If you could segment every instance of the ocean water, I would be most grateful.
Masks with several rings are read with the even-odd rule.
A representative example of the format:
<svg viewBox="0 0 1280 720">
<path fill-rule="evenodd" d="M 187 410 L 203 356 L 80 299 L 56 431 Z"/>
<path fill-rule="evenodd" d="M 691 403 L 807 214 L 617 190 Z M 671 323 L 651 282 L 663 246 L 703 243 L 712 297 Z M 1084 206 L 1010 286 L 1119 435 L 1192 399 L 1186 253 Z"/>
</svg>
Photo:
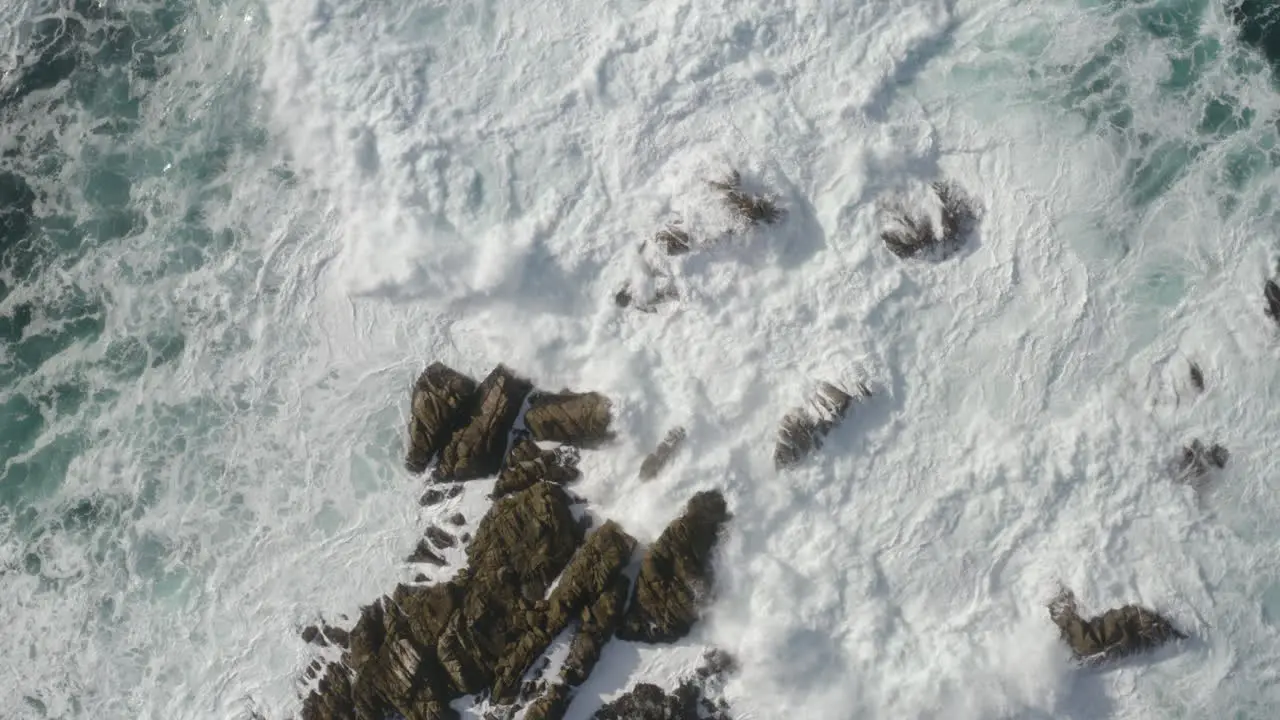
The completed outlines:
<svg viewBox="0 0 1280 720">
<path fill-rule="evenodd" d="M 304 0 L 17 0 L 0 7 L 0 628 L 0 715 L 18 718 L 284 718 L 299 709 L 300 673 L 313 656 L 296 631 L 321 616 L 336 621 L 418 571 L 401 563 L 435 512 L 479 514 L 478 490 L 441 509 L 418 508 L 419 481 L 401 468 L 409 383 L 434 358 L 478 376 L 503 361 L 547 388 L 599 389 L 617 399 L 620 442 L 586 456 L 580 492 L 643 540 L 653 539 L 695 490 L 722 488 L 736 516 L 719 561 L 719 593 L 691 642 L 672 649 L 613 644 L 569 713 L 581 719 L 639 678 L 673 683 L 710 643 L 731 650 L 743 665 L 727 696 L 743 718 L 1272 718 L 1280 704 L 1280 477 L 1270 461 L 1280 433 L 1277 329 L 1262 313 L 1262 283 L 1277 267 L 1280 175 L 1279 13 L 1263 1 L 909 0 L 848 4 L 789 0 L 572 2 Z M 683 299 L 656 315 L 621 313 L 610 301 L 619 284 L 640 274 L 635 245 L 676 214 L 703 229 L 721 224 L 700 181 L 732 166 L 784 199 L 787 222 L 669 262 Z M 1137 601 L 1167 613 L 1194 638 L 1183 647 L 1100 673 L 1072 668 L 1043 607 L 1061 580 L 1093 611 Z M 943 176 L 980 198 L 984 213 L 976 242 L 945 264 L 900 263 L 875 239 L 875 201 Z M 818 379 L 865 379 L 877 393 L 805 468 L 779 475 L 770 460 L 776 423 Z M 1168 481 L 1164 463 L 1194 437 L 1230 448 L 1229 468 L 1205 494 Z M 636 482 L 638 462 L 674 423 L 689 428 L 688 449 L 658 481 Z M 1204 369 L 1206 393 L 1190 389 L 1189 362 Z"/>
</svg>

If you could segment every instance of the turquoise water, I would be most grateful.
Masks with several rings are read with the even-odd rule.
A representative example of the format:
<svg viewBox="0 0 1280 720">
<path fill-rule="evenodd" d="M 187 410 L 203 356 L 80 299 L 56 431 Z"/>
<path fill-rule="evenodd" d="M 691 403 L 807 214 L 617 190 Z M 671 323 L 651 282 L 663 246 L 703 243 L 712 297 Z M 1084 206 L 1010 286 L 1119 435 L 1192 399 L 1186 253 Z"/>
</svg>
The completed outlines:
<svg viewBox="0 0 1280 720">
<path fill-rule="evenodd" d="M 292 628 L 283 620 L 258 633 L 243 630 L 262 615 L 303 617 L 307 592 L 329 581 L 290 574 L 295 590 L 271 590 L 309 548 L 390 545 L 388 538 L 363 532 L 387 520 L 360 501 L 399 491 L 400 385 L 422 358 L 345 354 L 335 368 L 311 363 L 330 322 L 308 314 L 314 279 L 341 240 L 326 235 L 326 209 L 269 121 L 261 77 L 273 7 L 244 1 L 31 3 L 4 11 L 0 129 L 0 624 L 12 629 L 0 702 L 11 701 L 21 718 L 233 717 L 237 709 L 291 694 L 292 650 L 273 648 Z M 995 25 L 976 35 L 980 53 L 951 64 L 948 79 L 972 94 L 1070 119 L 1070 131 L 1108 147 L 1116 161 L 1102 181 L 1116 191 L 1081 211 L 1102 238 L 1089 264 L 1116 287 L 1134 338 L 1188 301 L 1209 266 L 1244 252 L 1242 239 L 1269 232 L 1280 218 L 1273 196 L 1280 159 L 1276 88 L 1267 56 L 1237 38 L 1210 0 L 1167 1 L 1054 3 L 1055 12 L 1074 18 L 1074 47 L 1045 51 L 1058 25 L 1028 21 L 1024 29 Z M 272 671 L 226 698 L 210 688 L 231 664 L 253 653 Z M 1222 231 L 1207 260 L 1170 232 L 1180 211 Z M 256 639 L 253 648 L 221 647 L 215 659 L 195 658 L 185 648 L 203 647 L 225 634 Z M 1267 543 L 1280 537 L 1259 520 L 1226 516 Z M 320 496 L 311 485 L 333 466 L 342 479 Z M 246 612 L 222 615 L 214 609 L 238 602 Z M 1240 706 L 1265 708 L 1267 699 L 1240 698 Z M 237 585 L 251 571 L 262 578 Z"/>
</svg>

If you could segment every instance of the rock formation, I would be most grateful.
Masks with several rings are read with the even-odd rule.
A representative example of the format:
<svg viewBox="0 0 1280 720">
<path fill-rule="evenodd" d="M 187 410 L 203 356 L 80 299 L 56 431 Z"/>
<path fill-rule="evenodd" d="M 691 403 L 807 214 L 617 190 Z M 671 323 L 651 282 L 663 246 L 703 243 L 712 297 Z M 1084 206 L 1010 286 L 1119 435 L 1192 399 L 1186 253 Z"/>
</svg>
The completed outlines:
<svg viewBox="0 0 1280 720">
<path fill-rule="evenodd" d="M 701 607 L 709 595 L 712 582 L 712 555 L 722 527 L 730 517 L 724 498 L 718 491 L 703 491 L 691 498 L 681 516 L 668 526 L 645 555 L 623 623 L 617 634 L 622 639 L 655 643 L 676 641 L 685 636 L 699 616 Z"/>
<path fill-rule="evenodd" d="M 1050 617 L 1059 628 L 1062 638 L 1071 649 L 1076 659 L 1087 665 L 1094 665 L 1152 649 L 1174 640 L 1187 638 L 1166 619 L 1154 611 L 1135 605 L 1126 605 L 1086 620 L 1079 615 L 1074 593 L 1064 588 L 1048 606 Z"/>
<path fill-rule="evenodd" d="M 354 627 L 347 631 L 322 622 L 302 629 L 304 641 L 340 650 L 337 659 L 313 661 L 305 673 L 313 682 L 300 714 L 306 720 L 432 720 L 458 717 L 449 703 L 467 694 L 487 699 L 496 717 L 559 718 L 566 711 L 576 687 L 589 677 L 606 643 L 628 623 L 633 636 L 656 642 L 682 637 L 694 622 L 711 583 L 711 556 L 719 531 L 730 515 L 719 492 L 699 492 L 644 557 L 630 610 L 627 606 L 631 585 L 628 575 L 637 541 L 610 520 L 588 533 L 590 515 L 577 519 L 572 507 L 577 501 L 564 486 L 579 478 L 577 446 L 596 446 L 611 437 L 609 400 L 596 393 L 533 394 L 524 418 L 528 433 L 505 450 L 532 385 L 499 364 L 479 386 L 443 365 L 433 364 L 415 389 L 410 445 L 419 466 L 436 459 L 434 477 L 462 481 L 497 474 L 491 507 L 480 520 L 473 540 L 431 524 L 408 561 L 447 564 L 437 552 L 465 545 L 467 564 L 445 583 L 398 585 L 393 592 L 362 608 Z M 565 629 L 572 634 L 559 677 L 543 680 L 537 662 L 549 645 Z M 421 501 L 431 505 L 461 492 L 461 483 L 430 489 Z M 553 450 L 540 447 L 534 440 L 564 443 Z M 466 519 L 456 512 L 449 523 L 461 527 Z"/>
<path fill-rule="evenodd" d="M 1264 287 L 1264 296 L 1266 304 L 1265 314 L 1280 325 L 1280 287 L 1272 280 L 1267 280 Z"/>
<path fill-rule="evenodd" d="M 940 228 L 935 228 L 933 221 L 928 215 L 910 208 L 900 199 L 889 200 L 880 204 L 879 213 L 882 226 L 881 238 L 888 250 L 903 259 L 931 256 L 935 259 L 945 259 L 959 250 L 976 224 L 978 217 L 977 203 L 956 184 L 948 181 L 936 181 L 930 186 L 940 203 Z"/>
<path fill-rule="evenodd" d="M 683 445 L 686 438 L 686 432 L 682 426 L 671 429 L 659 444 L 642 462 L 639 473 L 640 480 L 650 480 L 656 477 Z"/>
<path fill-rule="evenodd" d="M 422 473 L 431 461 L 445 446 L 463 419 L 476 388 L 474 380 L 438 362 L 434 362 L 425 369 L 415 384 L 412 397 L 412 408 L 409 429 L 409 448 L 405 463 L 407 469 L 415 473 Z"/>
<path fill-rule="evenodd" d="M 821 382 L 811 403 L 812 408 L 795 408 L 787 414 L 780 425 L 774 455 L 775 467 L 780 470 L 797 465 L 811 453 L 821 448 L 826 437 L 846 416 L 855 399 L 863 399 L 871 396 L 871 392 L 865 384 L 859 383 L 853 395 L 827 382 Z"/>
<path fill-rule="evenodd" d="M 522 490 L 541 480 L 563 485 L 569 485 L 578 480 L 581 474 L 577 467 L 579 457 L 577 452 L 572 446 L 564 446 L 551 450 L 544 450 L 527 437 L 522 437 L 513 446 L 506 465 L 502 470 L 493 490 L 493 496 L 497 498 Z"/>
<path fill-rule="evenodd" d="M 566 391 L 558 394 L 537 393 L 531 398 L 530 405 L 524 417 L 526 425 L 534 440 L 573 444 L 578 447 L 595 447 L 614 438 L 609 429 L 611 418 L 611 402 L 604 396 L 596 392 L 576 393 Z"/>
<path fill-rule="evenodd" d="M 1205 388 L 1205 380 L 1201 369 L 1197 363 L 1191 362 L 1189 368 L 1189 374 L 1191 383 L 1194 389 L 1198 392 L 1203 392 Z"/>
<path fill-rule="evenodd" d="M 518 417 L 525 397 L 533 390 L 532 384 L 500 364 L 493 369 L 473 394 L 470 417 L 466 424 L 454 431 L 449 442 L 440 453 L 440 458 L 434 470 L 434 476 L 437 481 L 466 481 L 494 475 L 499 471 L 506 452 L 510 431 Z"/>
</svg>

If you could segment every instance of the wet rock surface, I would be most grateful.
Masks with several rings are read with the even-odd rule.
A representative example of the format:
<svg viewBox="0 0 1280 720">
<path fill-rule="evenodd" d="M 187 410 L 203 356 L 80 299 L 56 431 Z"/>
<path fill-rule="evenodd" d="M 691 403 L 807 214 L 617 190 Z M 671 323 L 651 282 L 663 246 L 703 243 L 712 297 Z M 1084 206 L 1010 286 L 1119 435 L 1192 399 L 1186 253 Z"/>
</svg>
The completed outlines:
<svg viewBox="0 0 1280 720">
<path fill-rule="evenodd" d="M 642 461 L 639 473 L 640 480 L 651 480 L 657 477 L 683 445 L 686 438 L 686 431 L 682 426 L 671 429 L 654 450 Z"/>
<path fill-rule="evenodd" d="M 606 520 L 591 532 L 591 515 L 574 516 L 575 497 L 564 486 L 579 478 L 577 446 L 594 446 L 611 438 L 609 401 L 598 393 L 533 394 L 531 384 L 500 365 L 464 399 L 469 380 L 438 364 L 430 366 L 415 390 L 415 411 L 410 423 L 419 457 L 436 458 L 435 478 L 460 481 L 496 474 L 492 505 L 476 526 L 474 539 L 431 524 L 407 561 L 446 565 L 439 552 L 465 545 L 466 563 L 450 580 L 430 584 L 424 575 L 363 607 L 350 631 L 321 622 L 301 629 L 303 639 L 339 655 L 315 659 L 304 672 L 311 681 L 300 715 L 309 720 L 402 718 L 412 720 L 459 717 L 449 703 L 470 694 L 488 703 L 492 717 L 561 718 L 578 688 L 589 677 L 605 645 L 630 623 L 632 636 L 658 643 L 686 635 L 712 585 L 711 560 L 718 534 L 729 516 L 723 497 L 713 490 L 696 494 L 644 556 L 634 592 L 627 568 L 632 568 L 638 542 L 615 522 Z M 544 678 L 547 647 L 564 632 L 569 644 L 557 677 Z M 420 502 L 429 506 L 460 495 L 462 483 L 429 488 Z M 526 434 L 505 450 L 527 396 Z M 460 528 L 467 520 L 457 512 L 447 522 Z M 539 446 L 535 440 L 563 444 L 552 449 Z M 442 427 L 453 427 L 445 442 Z"/>
<path fill-rule="evenodd" d="M 859 383 L 851 394 L 827 382 L 820 382 L 809 407 L 795 408 L 786 415 L 780 425 L 774 453 L 775 467 L 780 470 L 798 465 L 808 456 L 821 448 L 827 435 L 845 418 L 854 402 L 871 397 L 871 391 L 865 384 Z"/>
<path fill-rule="evenodd" d="M 507 463 L 494 486 L 493 495 L 496 499 L 522 490 L 541 480 L 568 486 L 580 479 L 581 474 L 577 468 L 579 456 L 575 448 L 566 445 L 552 450 L 543 449 L 530 439 L 526 437 L 518 440 L 512 449 Z"/>
<path fill-rule="evenodd" d="M 655 643 L 676 641 L 685 636 L 699 617 L 701 604 L 710 596 L 712 581 L 712 556 L 722 528 L 730 517 L 724 498 L 718 491 L 703 491 L 691 498 L 682 515 L 669 525 L 645 554 L 623 622 L 616 635 L 623 639 Z"/>
<path fill-rule="evenodd" d="M 416 382 L 413 390 L 411 416 L 409 426 L 409 448 L 405 462 L 406 468 L 415 473 L 422 473 L 431 461 L 443 449 L 466 416 L 466 410 L 476 390 L 476 381 L 436 361 L 426 368 Z"/>
<path fill-rule="evenodd" d="M 1059 627 L 1062 639 L 1069 646 L 1077 660 L 1088 665 L 1095 665 L 1153 649 L 1172 641 L 1186 639 L 1186 635 L 1173 626 L 1171 622 L 1154 611 L 1137 605 L 1128 605 L 1107 611 L 1101 615 L 1086 619 L 1079 614 L 1075 595 L 1064 588 L 1048 607 L 1051 620 Z"/>
<path fill-rule="evenodd" d="M 531 383 L 500 364 L 491 371 L 473 395 L 470 417 L 466 424 L 455 431 L 441 453 L 433 474 L 436 481 L 467 481 L 494 475 L 500 470 L 507 449 L 509 434 L 519 415 L 523 401 L 533 388 Z"/>
</svg>

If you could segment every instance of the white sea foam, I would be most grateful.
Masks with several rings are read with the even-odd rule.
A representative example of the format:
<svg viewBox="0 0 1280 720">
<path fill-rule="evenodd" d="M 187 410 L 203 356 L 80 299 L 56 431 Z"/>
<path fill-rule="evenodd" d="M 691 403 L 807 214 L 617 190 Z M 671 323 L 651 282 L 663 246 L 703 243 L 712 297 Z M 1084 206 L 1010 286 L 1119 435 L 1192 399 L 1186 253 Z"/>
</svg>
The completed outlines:
<svg viewBox="0 0 1280 720">
<path fill-rule="evenodd" d="M 150 199 L 151 232 L 83 259 L 64 276 L 109 295 L 105 337 L 46 362 L 39 384 L 72 377 L 116 341 L 168 324 L 187 336 L 180 360 L 125 382 L 94 368 L 93 382 L 121 393 L 97 416 L 53 420 L 41 442 L 86 425 L 92 439 L 45 510 L 103 497 L 123 515 L 112 530 L 50 532 L 39 542 L 43 576 L 0 574 L 0 612 L 11 638 L 0 702 L 25 717 L 240 718 L 253 706 L 275 719 L 297 709 L 296 678 L 312 656 L 296 629 L 322 615 L 334 623 L 417 572 L 401 564 L 428 523 L 458 511 L 478 521 L 483 486 L 436 508 L 418 509 L 419 482 L 399 469 L 408 385 L 435 358 L 478 377 L 502 361 L 546 388 L 599 389 L 618 403 L 619 443 L 584 455 L 580 493 L 644 542 L 652 541 L 697 489 L 722 488 L 734 515 L 718 561 L 718 597 L 690 640 L 670 648 L 612 642 L 569 713 L 579 719 L 641 679 L 673 685 L 715 644 L 742 662 L 726 693 L 742 718 L 1086 718 L 1261 717 L 1277 703 L 1277 508 L 1268 456 L 1276 433 L 1275 337 L 1260 309 L 1274 181 L 1225 191 L 1221 173 L 1230 153 L 1268 136 L 1264 126 L 1215 144 L 1151 206 L 1134 210 L 1126 167 L 1153 152 L 1141 137 L 1196 142 L 1203 87 L 1175 100 L 1158 91 L 1173 40 L 1126 49 L 1122 72 L 1134 125 L 1112 132 L 1086 123 L 1082 103 L 1063 109 L 1073 72 L 1121 32 L 1102 8 L 908 0 L 843 7 L 806 2 L 394 3 L 274 0 L 263 7 L 202 8 L 177 68 L 154 89 L 143 120 L 163 136 L 172 98 L 190 115 L 227 97 L 201 84 L 206 59 L 226 57 L 228 82 L 261 76 L 263 94 L 234 107 L 268 126 L 273 143 L 231 152 L 208 225 L 234 234 L 232 249 L 190 273 L 158 274 L 165 224 L 197 191 L 160 173 L 133 191 Z M 702 182 L 735 166 L 787 206 L 784 222 L 656 260 L 672 274 L 682 300 L 654 315 L 618 311 L 611 296 L 638 272 L 637 245 L 673 218 L 713 235 L 726 223 Z M 1101 674 L 1072 669 L 1042 606 L 1061 579 L 1091 611 L 1137 601 L 1166 612 L 1196 637 L 1184 650 Z M 986 209 L 976 243 L 943 264 L 901 263 L 875 237 L 875 200 L 943 176 L 958 180 Z M 778 474 L 770 457 L 777 421 L 822 379 L 866 380 L 874 391 L 807 466 Z M 1203 497 L 1162 478 L 1164 460 L 1193 436 L 1224 443 L 1233 453 L 1221 487 Z M 1230 74 L 1220 62 L 1212 86 L 1270 117 L 1278 104 L 1264 74 Z M 636 480 L 640 459 L 677 423 L 688 428 L 687 446 L 655 481 Z M 1209 391 L 1196 397 L 1185 379 L 1189 360 L 1204 367 Z M 1211 9 L 1206 31 L 1234 48 L 1220 10 Z M 4 568 L 21 564 L 14 539 L 0 535 Z M 153 280 L 122 286 L 121 268 Z"/>
</svg>

